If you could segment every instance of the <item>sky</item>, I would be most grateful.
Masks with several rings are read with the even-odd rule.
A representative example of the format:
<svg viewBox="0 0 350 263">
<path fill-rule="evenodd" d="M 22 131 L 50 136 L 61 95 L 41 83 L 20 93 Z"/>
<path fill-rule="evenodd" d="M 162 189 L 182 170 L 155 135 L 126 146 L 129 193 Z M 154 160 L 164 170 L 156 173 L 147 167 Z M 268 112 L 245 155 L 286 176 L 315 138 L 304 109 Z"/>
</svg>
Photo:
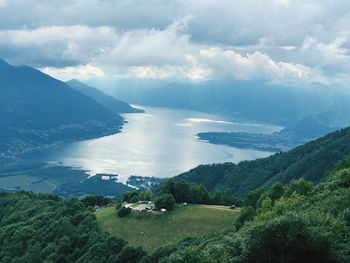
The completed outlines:
<svg viewBox="0 0 350 263">
<path fill-rule="evenodd" d="M 72 78 L 85 79 L 97 78 L 106 79 L 120 79 L 125 78 L 165 80 L 174 79 L 185 81 L 201 81 L 228 78 L 248 80 L 262 80 L 270 82 L 308 84 L 313 83 L 350 85 L 350 1 L 346 0 L 214 0 L 62 0 L 58 1 L 44 0 L 0 0 L 0 58 L 16 65 L 24 64 L 35 67 L 55 77 L 65 80 Z"/>
</svg>

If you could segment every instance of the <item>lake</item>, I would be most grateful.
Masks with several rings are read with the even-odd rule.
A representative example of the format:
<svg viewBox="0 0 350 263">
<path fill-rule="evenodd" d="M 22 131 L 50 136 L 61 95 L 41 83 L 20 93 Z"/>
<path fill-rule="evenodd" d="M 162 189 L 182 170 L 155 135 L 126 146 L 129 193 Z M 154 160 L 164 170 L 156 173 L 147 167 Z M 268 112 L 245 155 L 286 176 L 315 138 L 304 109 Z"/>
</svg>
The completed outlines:
<svg viewBox="0 0 350 263">
<path fill-rule="evenodd" d="M 192 111 L 141 106 L 147 113 L 123 114 L 126 121 L 121 133 L 99 138 L 71 143 L 60 146 L 45 153 L 45 161 L 61 162 L 66 165 L 81 168 L 88 171 L 92 176 L 98 173 L 119 174 L 118 181 L 125 182 L 130 175 L 163 177 L 171 177 L 202 164 L 229 162 L 238 162 L 244 160 L 250 160 L 267 156 L 272 153 L 246 149 L 240 149 L 227 146 L 210 144 L 197 139 L 196 134 L 200 132 L 223 131 L 231 132 L 272 133 L 281 129 L 281 127 L 254 124 L 236 123 L 228 121 L 220 116 Z"/>
</svg>

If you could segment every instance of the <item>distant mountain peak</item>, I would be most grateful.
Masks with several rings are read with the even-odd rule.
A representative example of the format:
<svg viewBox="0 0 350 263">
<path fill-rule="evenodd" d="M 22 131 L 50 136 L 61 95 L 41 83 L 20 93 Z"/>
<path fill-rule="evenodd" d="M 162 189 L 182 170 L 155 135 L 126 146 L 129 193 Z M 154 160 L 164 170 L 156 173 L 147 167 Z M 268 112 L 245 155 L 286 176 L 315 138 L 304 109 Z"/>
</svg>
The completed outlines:
<svg viewBox="0 0 350 263">
<path fill-rule="evenodd" d="M 68 81 L 67 80 L 66 84 L 75 90 L 93 99 L 102 105 L 116 113 L 137 113 L 144 112 L 143 110 L 137 109 L 131 106 L 127 103 L 123 101 L 118 100 L 111 96 L 106 94 L 102 91 L 96 88 L 90 86 L 76 79 L 72 79 Z"/>
<path fill-rule="evenodd" d="M 86 85 L 86 84 L 82 82 L 77 79 L 73 78 L 74 79 L 71 79 L 65 82 L 68 84 L 75 84 L 73 83 L 79 84 L 77 83 L 82 84 Z"/>
</svg>

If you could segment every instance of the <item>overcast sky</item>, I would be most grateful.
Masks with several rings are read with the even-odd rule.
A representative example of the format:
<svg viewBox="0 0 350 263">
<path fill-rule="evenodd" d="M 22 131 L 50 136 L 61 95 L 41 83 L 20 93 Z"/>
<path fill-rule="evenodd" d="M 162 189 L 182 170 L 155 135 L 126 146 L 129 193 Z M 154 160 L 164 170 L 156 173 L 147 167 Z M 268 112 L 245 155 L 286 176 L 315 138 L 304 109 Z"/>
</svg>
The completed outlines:
<svg viewBox="0 0 350 263">
<path fill-rule="evenodd" d="M 310 82 L 350 84 L 350 0 L 344 0 L 183 0 L 62 0 L 58 1 L 44 0 L 0 0 L 0 57 L 14 64 L 25 64 L 36 67 L 52 75 L 65 80 L 74 77 L 82 79 L 95 78 L 135 78 L 201 80 L 227 78 L 263 80 L 279 82 L 312 83 Z"/>
</svg>

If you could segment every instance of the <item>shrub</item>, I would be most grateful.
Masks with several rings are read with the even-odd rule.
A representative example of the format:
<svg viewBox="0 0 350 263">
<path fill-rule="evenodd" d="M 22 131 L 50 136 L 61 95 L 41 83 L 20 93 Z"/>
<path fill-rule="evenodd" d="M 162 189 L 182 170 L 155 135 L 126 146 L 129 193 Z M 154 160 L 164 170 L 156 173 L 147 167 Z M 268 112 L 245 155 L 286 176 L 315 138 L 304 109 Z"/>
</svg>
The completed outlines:
<svg viewBox="0 0 350 263">
<path fill-rule="evenodd" d="M 124 206 L 122 207 L 118 210 L 117 215 L 120 217 L 124 217 L 130 214 L 132 210 L 132 209 L 128 207 L 124 207 Z"/>
<path fill-rule="evenodd" d="M 174 197 L 170 194 L 163 194 L 156 198 L 154 202 L 156 207 L 159 209 L 160 209 L 164 208 L 168 210 L 172 210 L 173 209 L 175 205 L 175 201 Z"/>
</svg>

